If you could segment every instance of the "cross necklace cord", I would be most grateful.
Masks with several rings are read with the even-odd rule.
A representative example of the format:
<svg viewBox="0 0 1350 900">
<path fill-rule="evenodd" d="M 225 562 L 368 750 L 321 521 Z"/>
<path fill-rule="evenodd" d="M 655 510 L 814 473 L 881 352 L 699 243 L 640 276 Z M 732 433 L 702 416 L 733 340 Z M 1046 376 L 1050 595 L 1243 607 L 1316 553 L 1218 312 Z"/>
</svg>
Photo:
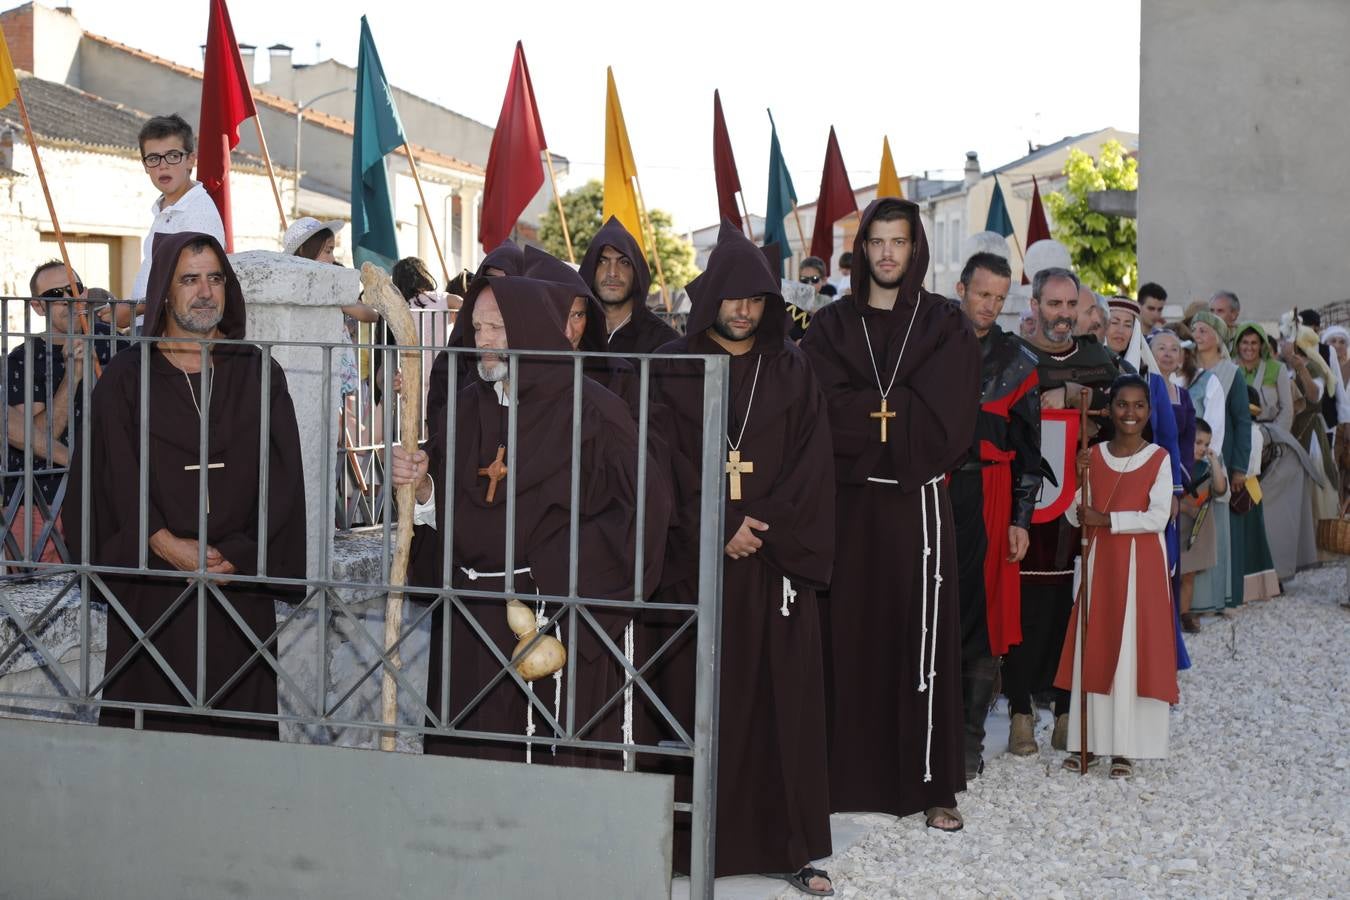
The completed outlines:
<svg viewBox="0 0 1350 900">
<path fill-rule="evenodd" d="M 878 390 L 881 395 L 880 410 L 868 414 L 870 418 L 879 419 L 880 429 L 880 443 L 888 443 L 888 420 L 895 417 L 896 413 L 888 409 L 887 397 L 895 382 L 917 314 L 921 299 L 921 294 L 916 300 L 895 367 L 890 382 L 885 389 L 882 389 L 880 376 L 872 347 L 865 315 L 861 319 L 865 339 Z"/>
<path fill-rule="evenodd" d="M 753 462 L 746 460 L 742 461 L 739 449 L 744 437 L 754 399 L 763 356 L 759 355 L 757 361 L 751 391 L 737 440 L 732 443 L 729 433 L 726 437 L 729 448 L 725 470 L 729 480 L 729 499 L 738 500 L 742 499 L 741 484 L 741 476 L 754 473 Z"/>
<path fill-rule="evenodd" d="M 188 373 L 184 370 L 180 369 L 183 374 L 189 390 L 193 405 L 199 415 L 199 423 L 203 414 Z M 219 463 L 208 463 L 206 468 L 209 470 L 214 469 L 225 469 L 225 464 L 221 462 Z M 200 471 L 201 466 L 198 464 L 184 466 L 184 471 Z M 210 513 L 209 482 L 206 503 L 206 511 L 209 516 Z"/>
</svg>

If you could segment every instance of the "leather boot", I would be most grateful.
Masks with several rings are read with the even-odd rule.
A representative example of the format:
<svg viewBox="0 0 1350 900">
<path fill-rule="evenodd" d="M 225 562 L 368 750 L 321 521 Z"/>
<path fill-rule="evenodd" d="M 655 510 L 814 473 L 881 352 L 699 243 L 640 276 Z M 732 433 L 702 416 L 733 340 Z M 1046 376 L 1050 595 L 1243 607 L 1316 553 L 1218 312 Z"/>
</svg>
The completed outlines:
<svg viewBox="0 0 1350 900">
<path fill-rule="evenodd" d="M 983 771 L 983 743 L 985 735 L 985 724 L 991 701 L 993 697 L 999 660 L 990 656 L 965 661 L 963 669 L 964 734 L 965 776 L 968 782 L 973 780 Z"/>
<path fill-rule="evenodd" d="M 1009 752 L 1018 756 L 1029 756 L 1037 754 L 1039 749 L 1034 733 L 1036 721 L 1035 714 L 1013 714 L 1011 718 L 1008 748 Z"/>
<path fill-rule="evenodd" d="M 1067 751 L 1067 737 L 1068 721 L 1069 717 L 1067 713 L 1056 716 L 1051 739 L 1051 747 L 1056 750 L 1063 751 Z"/>
</svg>

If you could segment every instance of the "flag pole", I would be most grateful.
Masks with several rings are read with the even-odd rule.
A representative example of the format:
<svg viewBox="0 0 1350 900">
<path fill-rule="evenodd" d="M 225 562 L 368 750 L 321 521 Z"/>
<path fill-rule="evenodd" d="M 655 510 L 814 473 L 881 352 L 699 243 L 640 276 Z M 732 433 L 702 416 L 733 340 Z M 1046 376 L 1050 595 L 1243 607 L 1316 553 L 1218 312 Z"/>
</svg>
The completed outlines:
<svg viewBox="0 0 1350 900">
<path fill-rule="evenodd" d="M 794 200 L 792 207 L 792 211 L 799 235 L 799 239 L 801 243 L 803 257 L 809 255 L 808 245 L 804 235 L 804 231 L 800 217 L 797 204 Z"/>
<path fill-rule="evenodd" d="M 280 192 L 277 183 L 262 127 L 260 114 L 255 114 L 254 119 L 261 152 L 278 211 L 281 228 L 283 233 L 287 230 L 288 225 Z M 298 170 L 296 176 L 297 182 L 296 186 L 297 198 L 299 189 L 298 180 Z M 228 146 L 227 148 L 226 164 L 228 164 Z"/>
<path fill-rule="evenodd" d="M 744 196 L 743 191 L 737 190 L 737 196 L 739 197 L 742 208 L 744 212 L 746 227 L 750 239 L 752 243 L 757 243 L 750 214 L 747 203 Z"/>
<path fill-rule="evenodd" d="M 24 98 L 16 77 L 15 94 L 22 121 L 33 158 L 68 280 L 68 284 L 71 297 L 76 297 L 78 281 L 71 264 L 67 247 L 54 205 L 40 157 L 36 136 L 32 128 Z M 86 335 L 92 334 L 86 311 L 87 304 L 76 304 L 78 324 L 82 333 Z M 93 369 L 97 377 L 102 375 L 102 370 L 97 353 L 92 356 Z"/>
<path fill-rule="evenodd" d="M 429 208 L 424 193 L 411 145 L 405 140 L 403 147 L 409 161 L 411 171 L 431 236 L 438 260 L 441 265 L 447 286 L 452 281 L 436 232 Z"/>
<path fill-rule="evenodd" d="M 564 210 L 557 184 L 555 171 L 551 157 L 551 153 L 546 146 L 543 151 L 559 216 L 564 239 L 570 262 L 575 264 L 576 260 Z"/>
<path fill-rule="evenodd" d="M 657 272 L 658 281 L 660 285 L 662 299 L 668 313 L 673 311 L 665 279 L 656 241 L 654 226 L 647 212 L 640 186 L 639 179 L 634 174 L 633 181 L 640 214 L 651 243 L 651 250 Z"/>
</svg>

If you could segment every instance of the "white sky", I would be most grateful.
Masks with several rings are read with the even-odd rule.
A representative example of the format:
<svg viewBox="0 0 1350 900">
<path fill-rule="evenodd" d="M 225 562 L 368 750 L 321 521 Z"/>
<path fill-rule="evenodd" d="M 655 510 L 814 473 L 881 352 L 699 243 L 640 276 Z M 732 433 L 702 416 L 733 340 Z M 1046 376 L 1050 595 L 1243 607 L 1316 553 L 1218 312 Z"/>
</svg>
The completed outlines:
<svg viewBox="0 0 1350 900">
<path fill-rule="evenodd" d="M 766 107 L 772 109 L 799 200 L 808 203 L 817 193 L 829 126 L 834 124 L 854 188 L 875 182 L 883 135 L 888 135 L 900 175 L 928 171 L 935 177 L 958 178 L 967 150 L 976 150 L 986 171 L 1025 154 L 1028 140 L 1043 143 L 1108 126 L 1138 131 L 1139 0 L 1067 0 L 928 2 L 901 0 L 823 5 L 734 0 L 613 3 L 520 0 L 443 4 L 419 0 L 229 0 L 237 39 L 263 47 L 279 42 L 294 46 L 297 63 L 331 57 L 355 66 L 361 14 L 367 14 L 387 75 L 394 84 L 493 126 L 500 110 L 516 39 L 523 40 L 549 146 L 573 162 L 563 189 L 603 175 L 605 67 L 613 66 L 647 205 L 671 211 L 682 230 L 714 223 L 717 209 L 711 159 L 712 91 L 719 88 L 744 192 L 753 213 L 764 210 L 769 138 Z M 68 0 L 85 29 L 199 68 L 208 12 L 207 0 L 161 3 L 149 0 Z"/>
</svg>

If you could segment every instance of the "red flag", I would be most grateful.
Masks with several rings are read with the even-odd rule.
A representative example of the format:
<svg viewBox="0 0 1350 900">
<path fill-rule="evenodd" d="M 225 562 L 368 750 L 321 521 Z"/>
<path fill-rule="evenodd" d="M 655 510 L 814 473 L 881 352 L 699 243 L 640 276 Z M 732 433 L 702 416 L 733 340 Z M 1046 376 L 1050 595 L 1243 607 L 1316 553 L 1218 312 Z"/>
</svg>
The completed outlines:
<svg viewBox="0 0 1350 900">
<path fill-rule="evenodd" d="M 728 131 L 724 119 L 719 92 L 715 89 L 714 96 L 713 152 L 714 169 L 720 217 L 731 221 L 738 229 L 743 229 L 743 223 L 735 195 L 741 188 Z"/>
<path fill-rule="evenodd" d="M 1026 235 L 1026 248 L 1028 249 L 1037 241 L 1051 238 L 1051 234 L 1043 207 L 1038 185 L 1035 176 L 1033 176 L 1033 195 L 1030 208 L 1030 212 Z M 1024 271 L 1021 280 L 1022 284 L 1030 283 Z"/>
<path fill-rule="evenodd" d="M 850 184 L 834 130 L 831 126 L 820 189 L 816 205 L 814 227 L 810 253 L 824 260 L 828 271 L 833 253 L 833 227 L 835 222 L 849 214 L 858 212 L 855 196 Z"/>
<path fill-rule="evenodd" d="M 242 122 L 257 115 L 250 88 L 250 79 L 245 71 L 224 0 L 211 0 L 205 56 L 198 141 L 197 177 L 217 206 L 223 222 L 227 252 L 232 252 L 232 222 L 229 189 L 229 152 L 239 144 L 238 128 Z"/>
<path fill-rule="evenodd" d="M 494 133 L 487 163 L 480 221 L 480 240 L 485 248 L 496 247 L 508 238 L 523 211 L 545 182 L 540 156 L 547 148 L 522 44 L 518 41 L 503 106 Z"/>
</svg>

